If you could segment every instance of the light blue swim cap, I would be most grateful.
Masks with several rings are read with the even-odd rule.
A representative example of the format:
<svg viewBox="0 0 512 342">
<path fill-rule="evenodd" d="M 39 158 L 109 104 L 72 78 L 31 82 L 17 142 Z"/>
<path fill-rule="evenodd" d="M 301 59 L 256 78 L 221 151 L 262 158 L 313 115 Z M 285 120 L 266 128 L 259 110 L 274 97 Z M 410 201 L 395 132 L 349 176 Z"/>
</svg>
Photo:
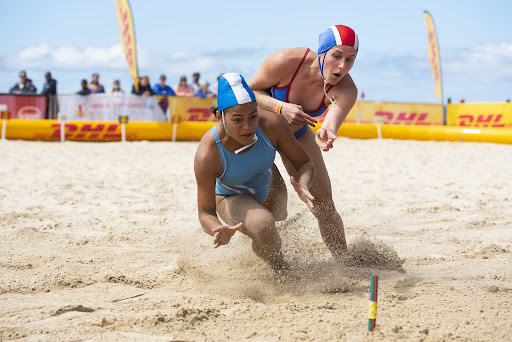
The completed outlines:
<svg viewBox="0 0 512 342">
<path fill-rule="evenodd" d="M 218 110 L 222 111 L 233 106 L 239 105 L 256 101 L 254 93 L 247 84 L 243 77 L 237 73 L 228 73 L 221 76 L 218 83 L 218 94 L 217 98 Z"/>
</svg>

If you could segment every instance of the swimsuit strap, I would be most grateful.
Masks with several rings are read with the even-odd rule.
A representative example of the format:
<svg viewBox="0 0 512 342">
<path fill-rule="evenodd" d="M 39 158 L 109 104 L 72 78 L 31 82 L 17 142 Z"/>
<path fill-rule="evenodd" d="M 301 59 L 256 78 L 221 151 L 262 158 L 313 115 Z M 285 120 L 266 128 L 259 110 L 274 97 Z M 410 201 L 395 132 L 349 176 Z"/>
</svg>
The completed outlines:
<svg viewBox="0 0 512 342">
<path fill-rule="evenodd" d="M 299 70 L 306 59 L 307 56 L 310 50 L 308 47 L 301 61 L 296 69 L 292 78 L 288 85 L 285 87 L 288 88 L 286 94 L 286 102 L 289 102 L 289 99 L 288 99 L 290 91 L 291 85 L 295 78 L 298 73 Z"/>
</svg>

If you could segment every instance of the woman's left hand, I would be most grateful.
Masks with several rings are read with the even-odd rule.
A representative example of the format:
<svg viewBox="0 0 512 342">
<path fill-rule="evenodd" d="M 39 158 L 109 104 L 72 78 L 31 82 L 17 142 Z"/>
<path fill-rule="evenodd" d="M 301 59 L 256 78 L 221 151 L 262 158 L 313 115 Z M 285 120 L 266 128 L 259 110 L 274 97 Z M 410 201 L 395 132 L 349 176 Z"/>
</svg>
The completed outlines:
<svg viewBox="0 0 512 342">
<path fill-rule="evenodd" d="M 333 148 L 333 143 L 335 139 L 336 141 L 336 134 L 332 133 L 332 132 L 324 128 L 319 128 L 316 133 L 315 140 L 317 144 L 322 150 L 322 151 L 326 152 Z"/>
<path fill-rule="evenodd" d="M 211 231 L 214 233 L 213 238 L 214 248 L 216 248 L 222 245 L 224 245 L 228 244 L 231 238 L 235 233 L 235 232 L 239 230 L 243 227 L 243 222 L 242 224 L 241 222 L 234 226 L 224 225 L 216 228 Z"/>
<path fill-rule="evenodd" d="M 295 190 L 299 196 L 300 199 L 305 203 L 306 203 L 310 210 L 314 215 L 316 215 L 316 211 L 314 207 L 314 203 L 313 202 L 315 199 L 311 193 L 309 192 L 308 188 L 301 184 L 296 182 L 295 178 L 291 175 L 290 180 L 290 181 Z"/>
</svg>

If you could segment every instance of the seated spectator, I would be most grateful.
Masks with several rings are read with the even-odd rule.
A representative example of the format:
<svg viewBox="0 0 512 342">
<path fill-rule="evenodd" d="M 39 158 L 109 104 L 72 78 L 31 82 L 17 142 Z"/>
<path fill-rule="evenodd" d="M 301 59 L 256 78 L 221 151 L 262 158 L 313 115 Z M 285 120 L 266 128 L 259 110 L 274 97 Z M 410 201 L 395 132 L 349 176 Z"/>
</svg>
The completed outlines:
<svg viewBox="0 0 512 342">
<path fill-rule="evenodd" d="M 84 78 L 81 82 L 81 90 L 76 93 L 76 94 L 83 95 L 87 95 L 91 94 L 91 92 L 88 86 L 87 80 L 85 79 Z"/>
<path fill-rule="evenodd" d="M 198 72 L 194 72 L 192 76 L 192 84 L 189 86 L 191 87 L 194 94 L 198 91 L 200 87 L 200 83 L 199 81 L 200 77 L 200 73 Z"/>
<path fill-rule="evenodd" d="M 163 73 L 160 77 L 160 83 L 155 84 L 153 88 L 153 91 L 155 95 L 161 95 L 176 96 L 176 94 L 172 88 L 165 84 L 166 80 L 166 77 Z"/>
<path fill-rule="evenodd" d="M 10 89 L 9 93 L 14 94 L 36 94 L 37 90 L 35 86 L 32 84 L 32 80 L 28 79 L 26 76 L 26 72 L 24 71 L 20 71 L 19 76 L 19 82 L 18 82 Z"/>
<path fill-rule="evenodd" d="M 91 94 L 100 93 L 105 93 L 104 87 L 99 82 L 99 75 L 98 73 L 94 73 L 92 76 L 92 80 L 88 87 L 91 93 Z"/>
<path fill-rule="evenodd" d="M 124 92 L 120 87 L 120 81 L 118 80 L 114 80 L 112 88 L 112 92 L 113 94 L 118 93 L 124 93 Z"/>
<path fill-rule="evenodd" d="M 181 76 L 180 81 L 178 85 L 176 85 L 174 90 L 177 96 L 185 96 L 190 97 L 194 96 L 194 92 L 193 92 L 191 87 L 188 85 L 186 76 L 182 75 L 184 76 Z"/>
<path fill-rule="evenodd" d="M 153 91 L 149 83 L 149 78 L 148 76 L 144 76 L 140 79 L 139 83 L 138 90 L 135 89 L 135 85 L 132 86 L 132 91 L 131 93 L 136 95 L 149 96 L 154 95 Z"/>
<path fill-rule="evenodd" d="M 204 81 L 201 81 L 200 87 L 198 91 L 195 94 L 196 97 L 205 98 L 211 98 L 216 96 L 208 89 L 209 84 L 208 82 L 203 80 Z"/>
</svg>

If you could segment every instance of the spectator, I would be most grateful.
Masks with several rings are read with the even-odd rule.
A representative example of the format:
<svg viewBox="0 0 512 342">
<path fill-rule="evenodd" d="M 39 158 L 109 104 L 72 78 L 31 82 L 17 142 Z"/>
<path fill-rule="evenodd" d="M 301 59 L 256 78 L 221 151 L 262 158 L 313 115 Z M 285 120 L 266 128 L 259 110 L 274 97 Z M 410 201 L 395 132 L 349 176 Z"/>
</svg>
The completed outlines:
<svg viewBox="0 0 512 342">
<path fill-rule="evenodd" d="M 196 97 L 205 98 L 211 98 L 216 96 L 208 89 L 209 84 L 208 82 L 203 80 L 204 81 L 201 81 L 200 87 L 198 91 L 195 94 Z"/>
<path fill-rule="evenodd" d="M 139 83 L 138 92 L 135 88 L 135 85 L 132 86 L 132 94 L 145 96 L 149 96 L 154 95 L 153 91 L 150 85 L 149 78 L 148 76 L 144 76 L 140 79 Z"/>
<path fill-rule="evenodd" d="M 32 80 L 28 79 L 26 76 L 26 72 L 22 70 L 21 72 L 20 70 L 19 77 L 20 81 L 15 84 L 10 90 L 9 93 L 14 94 L 36 94 L 37 90 L 35 86 L 32 84 Z"/>
<path fill-rule="evenodd" d="M 160 77 L 160 83 L 155 84 L 153 88 L 153 91 L 155 95 L 163 95 L 176 96 L 176 94 L 172 88 L 165 84 L 166 80 L 166 77 L 163 73 Z"/>
<path fill-rule="evenodd" d="M 223 74 L 220 74 L 217 78 L 217 83 L 213 86 L 212 93 L 215 95 L 213 96 L 217 96 L 218 92 L 218 82 L 220 78 L 221 78 Z"/>
<path fill-rule="evenodd" d="M 180 81 L 178 85 L 176 85 L 174 90 L 177 96 L 185 96 L 190 97 L 194 96 L 194 92 L 193 92 L 191 87 L 187 83 L 187 79 L 185 75 L 181 76 Z"/>
<path fill-rule="evenodd" d="M 84 78 L 81 82 L 81 90 L 76 93 L 76 94 L 83 95 L 87 95 L 91 94 L 91 92 L 88 86 L 87 80 L 85 79 Z"/>
<path fill-rule="evenodd" d="M 46 83 L 43 85 L 43 89 L 41 93 L 41 95 L 56 95 L 57 91 L 57 80 L 53 79 L 51 74 L 48 70 L 45 74 Z"/>
<path fill-rule="evenodd" d="M 448 98 L 447 99 L 447 104 L 451 104 L 451 102 L 452 102 L 450 97 Z"/>
<path fill-rule="evenodd" d="M 120 87 L 120 81 L 118 80 L 114 80 L 112 87 L 112 92 L 113 94 L 118 93 L 124 93 L 124 92 Z"/>
<path fill-rule="evenodd" d="M 199 81 L 200 77 L 200 73 L 198 72 L 194 72 L 192 76 L 193 80 L 191 85 L 189 86 L 191 87 L 194 94 L 198 91 L 201 85 Z"/>
<path fill-rule="evenodd" d="M 510 103 L 511 102 L 509 98 L 508 100 L 507 98 L 506 103 Z"/>
<path fill-rule="evenodd" d="M 465 103 L 465 99 L 462 98 L 460 101 L 461 104 L 464 104 Z"/>
<path fill-rule="evenodd" d="M 92 80 L 90 84 L 88 86 L 89 89 L 91 94 L 100 93 L 105 93 L 104 87 L 99 82 L 99 75 L 98 73 L 94 73 L 92 76 Z"/>
<path fill-rule="evenodd" d="M 48 70 L 45 74 L 46 83 L 43 86 L 43 90 L 41 95 L 46 95 L 46 102 L 45 119 L 50 119 L 50 112 L 52 115 L 57 113 L 57 109 L 56 105 L 57 103 L 55 98 L 52 98 L 52 96 L 55 96 L 57 92 L 57 81 L 52 78 L 51 74 Z M 52 110 L 50 111 L 50 107 Z"/>
</svg>

